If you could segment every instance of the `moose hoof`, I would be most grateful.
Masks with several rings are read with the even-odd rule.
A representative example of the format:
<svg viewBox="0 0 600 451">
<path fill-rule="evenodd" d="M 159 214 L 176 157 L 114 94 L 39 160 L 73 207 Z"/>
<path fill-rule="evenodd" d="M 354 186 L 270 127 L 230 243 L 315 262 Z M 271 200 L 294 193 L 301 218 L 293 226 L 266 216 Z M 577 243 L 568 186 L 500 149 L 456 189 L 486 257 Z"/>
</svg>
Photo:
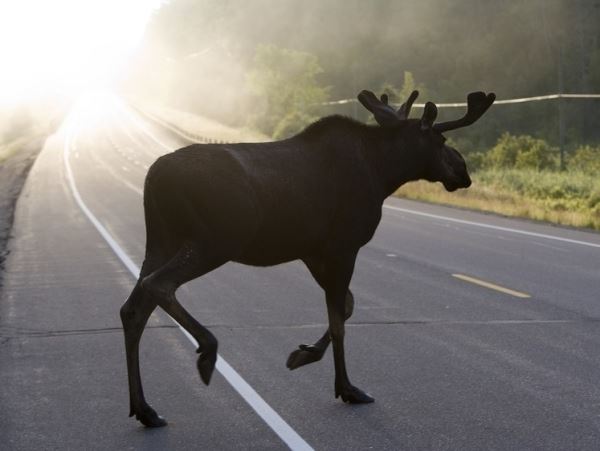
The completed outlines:
<svg viewBox="0 0 600 451">
<path fill-rule="evenodd" d="M 217 352 L 202 352 L 199 357 L 197 361 L 197 367 L 201 378 L 203 382 L 207 385 L 209 385 L 215 366 L 217 357 Z"/>
<path fill-rule="evenodd" d="M 147 406 L 138 413 L 135 414 L 137 420 L 141 422 L 145 426 L 151 428 L 155 428 L 162 427 L 167 425 L 167 421 L 162 417 L 157 414 L 156 411 L 149 406 Z"/>
<path fill-rule="evenodd" d="M 336 398 L 341 397 L 343 402 L 354 404 L 365 404 L 374 402 L 374 398 L 369 395 L 356 387 L 351 385 L 339 390 L 336 389 Z"/>
<path fill-rule="evenodd" d="M 293 370 L 299 367 L 318 361 L 322 358 L 324 354 L 324 350 L 312 345 L 301 344 L 297 350 L 293 351 L 290 355 L 287 360 L 286 365 L 288 369 Z"/>
</svg>

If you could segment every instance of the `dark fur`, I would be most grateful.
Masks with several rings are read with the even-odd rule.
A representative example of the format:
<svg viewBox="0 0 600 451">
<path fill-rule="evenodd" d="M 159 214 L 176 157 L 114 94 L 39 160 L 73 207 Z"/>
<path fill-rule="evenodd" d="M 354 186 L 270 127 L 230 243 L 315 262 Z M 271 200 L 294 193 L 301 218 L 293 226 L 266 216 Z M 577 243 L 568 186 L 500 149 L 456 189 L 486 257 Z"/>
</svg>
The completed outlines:
<svg viewBox="0 0 600 451">
<path fill-rule="evenodd" d="M 304 261 L 317 282 L 325 290 L 330 328 L 315 345 L 302 345 L 289 356 L 287 365 L 291 369 L 319 360 L 332 339 L 336 374 L 334 394 L 351 403 L 372 402 L 372 398 L 351 384 L 346 373 L 343 345 L 344 321 L 351 315 L 354 301 L 348 288 L 358 250 L 371 239 L 380 221 L 383 201 L 404 183 L 420 179 L 442 182 L 449 191 L 469 186 L 471 182 L 463 159 L 457 151 L 445 145 L 443 136 L 431 127 L 432 119 L 402 120 L 391 126 L 368 126 L 345 117 L 331 116 L 318 121 L 290 139 L 276 142 L 249 144 L 195 144 L 159 158 L 148 171 L 144 191 L 144 203 L 147 233 L 146 254 L 138 283 L 121 311 L 125 332 L 132 414 L 149 427 L 166 424 L 145 401 L 139 374 L 138 343 L 148 317 L 158 304 L 195 337 L 199 344 L 198 369 L 204 382 L 209 383 L 216 357 L 217 342 L 213 335 L 186 312 L 175 297 L 175 290 L 182 284 L 206 273 L 229 261 L 259 266 L 273 265 L 297 259 Z"/>
</svg>

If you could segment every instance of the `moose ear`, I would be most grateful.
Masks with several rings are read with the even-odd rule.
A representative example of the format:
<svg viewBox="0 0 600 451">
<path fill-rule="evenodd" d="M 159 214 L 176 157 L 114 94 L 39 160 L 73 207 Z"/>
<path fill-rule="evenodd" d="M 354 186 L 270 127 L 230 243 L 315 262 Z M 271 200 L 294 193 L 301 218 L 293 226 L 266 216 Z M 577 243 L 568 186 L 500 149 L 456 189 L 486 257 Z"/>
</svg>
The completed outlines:
<svg viewBox="0 0 600 451">
<path fill-rule="evenodd" d="M 433 125 L 437 116 L 437 108 L 435 104 L 431 102 L 427 102 L 425 106 L 423 115 L 421 119 L 421 130 L 428 130 L 432 129 Z"/>
</svg>

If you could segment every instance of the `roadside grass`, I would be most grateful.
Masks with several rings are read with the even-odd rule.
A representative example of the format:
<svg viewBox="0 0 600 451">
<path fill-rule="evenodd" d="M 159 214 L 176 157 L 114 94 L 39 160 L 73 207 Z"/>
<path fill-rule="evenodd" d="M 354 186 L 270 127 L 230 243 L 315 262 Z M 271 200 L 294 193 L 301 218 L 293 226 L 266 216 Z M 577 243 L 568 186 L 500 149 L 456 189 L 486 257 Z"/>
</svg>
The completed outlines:
<svg viewBox="0 0 600 451">
<path fill-rule="evenodd" d="M 20 136 L 8 142 L 0 144 L 0 165 L 9 158 L 16 154 L 17 152 L 36 137 L 29 135 Z"/>
<path fill-rule="evenodd" d="M 20 152 L 33 146 L 42 146 L 45 139 L 55 131 L 61 124 L 69 106 L 68 102 L 64 100 L 50 100 L 46 99 L 15 107 L 0 109 L 0 165 L 4 164 L 13 157 L 17 157 Z"/>
<path fill-rule="evenodd" d="M 470 188 L 452 193 L 446 192 L 440 183 L 431 183 L 422 181 L 409 183 L 400 188 L 395 194 L 399 197 L 461 207 L 475 210 L 498 213 L 506 216 L 526 218 L 570 226 L 591 228 L 600 231 L 600 178 L 578 171 L 561 172 L 553 171 L 539 171 L 524 169 L 489 169 L 476 171 L 473 175 L 473 183 Z"/>
<path fill-rule="evenodd" d="M 0 165 L 4 164 L 9 159 L 17 155 L 21 150 L 33 145 L 36 146 L 41 147 L 46 137 L 55 130 L 49 124 L 47 125 L 33 128 L 25 131 L 20 135 L 5 142 L 0 143 Z"/>
</svg>

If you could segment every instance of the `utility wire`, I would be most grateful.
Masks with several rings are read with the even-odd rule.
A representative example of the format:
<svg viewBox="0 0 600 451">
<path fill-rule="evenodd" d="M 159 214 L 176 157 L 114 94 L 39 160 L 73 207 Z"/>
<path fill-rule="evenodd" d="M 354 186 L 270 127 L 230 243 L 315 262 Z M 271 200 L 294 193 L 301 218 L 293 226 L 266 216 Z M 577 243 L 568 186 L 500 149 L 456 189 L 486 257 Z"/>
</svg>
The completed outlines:
<svg viewBox="0 0 600 451">
<path fill-rule="evenodd" d="M 494 105 L 513 104 L 539 101 L 561 99 L 559 98 L 568 99 L 600 99 L 600 94 L 550 94 L 548 95 L 499 100 L 494 101 Z M 436 103 L 436 106 L 440 108 L 448 108 L 467 107 L 467 102 L 456 102 L 454 103 Z M 349 104 L 357 102 L 357 99 L 341 99 L 343 100 L 325 102 L 320 105 L 324 106 Z M 415 103 L 411 106 L 418 108 L 423 108 L 426 103 Z"/>
</svg>

